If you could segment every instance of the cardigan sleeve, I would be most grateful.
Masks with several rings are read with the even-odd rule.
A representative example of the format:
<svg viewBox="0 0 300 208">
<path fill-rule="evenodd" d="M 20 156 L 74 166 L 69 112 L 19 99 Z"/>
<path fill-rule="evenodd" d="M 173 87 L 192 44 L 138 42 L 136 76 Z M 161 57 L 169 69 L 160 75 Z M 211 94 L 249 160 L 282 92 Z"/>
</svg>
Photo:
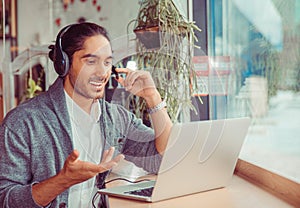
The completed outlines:
<svg viewBox="0 0 300 208">
<path fill-rule="evenodd" d="M 32 196 L 32 186 L 53 176 L 61 170 L 67 157 L 73 149 L 71 137 L 72 135 L 67 109 L 65 104 L 65 100 L 63 88 L 63 80 L 59 78 L 50 86 L 49 90 L 35 97 L 20 104 L 6 115 L 0 127 L 0 207 L 12 208 L 27 207 L 33 208 L 40 207 L 35 202 Z M 56 197 L 49 206 L 52 207 L 57 207 L 61 204 L 68 204 L 68 190 L 66 190 Z"/>
<path fill-rule="evenodd" d="M 127 160 L 133 162 L 137 166 L 142 168 L 150 173 L 157 173 L 160 166 L 161 161 L 162 157 L 159 153 L 156 148 L 155 141 L 155 135 L 153 129 L 146 126 L 142 123 L 141 119 L 137 119 L 134 115 L 130 122 L 127 137 L 124 144 L 122 152 L 125 156 Z"/>
<path fill-rule="evenodd" d="M 30 159 L 30 149 L 27 144 L 9 129 L 5 125 L 1 125 L 0 130 L 0 171 L 0 204 L 4 207 L 22 208 L 25 207 L 40 208 L 34 201 L 32 197 L 32 186 L 35 182 L 29 183 L 27 182 L 31 180 Z"/>
<path fill-rule="evenodd" d="M 22 207 L 28 207 L 33 208 L 40 207 L 35 202 L 32 196 L 32 185 L 48 179 L 58 173 L 61 169 L 67 156 L 72 150 L 72 145 L 69 134 L 65 129 L 68 127 L 63 126 L 61 120 L 58 119 L 55 112 L 43 102 L 39 105 L 39 100 L 34 100 L 31 102 L 20 104 L 19 106 L 8 113 L 0 127 L 0 203 L 4 207 L 12 207 L 17 208 Z M 49 207 L 56 207 L 61 203 L 67 203 L 68 197 L 68 190 L 56 197 Z"/>
<path fill-rule="evenodd" d="M 134 163 L 138 167 L 142 168 L 150 173 L 157 173 L 161 162 L 162 156 L 158 152 L 155 145 L 155 134 L 153 129 L 143 124 L 142 120 L 138 118 L 132 113 L 127 110 L 123 107 L 119 105 L 107 104 L 106 109 L 103 113 L 103 118 L 104 128 L 105 132 L 103 136 L 110 142 L 110 145 L 119 146 L 121 142 L 121 147 L 118 148 L 120 152 L 125 155 L 125 159 Z"/>
</svg>

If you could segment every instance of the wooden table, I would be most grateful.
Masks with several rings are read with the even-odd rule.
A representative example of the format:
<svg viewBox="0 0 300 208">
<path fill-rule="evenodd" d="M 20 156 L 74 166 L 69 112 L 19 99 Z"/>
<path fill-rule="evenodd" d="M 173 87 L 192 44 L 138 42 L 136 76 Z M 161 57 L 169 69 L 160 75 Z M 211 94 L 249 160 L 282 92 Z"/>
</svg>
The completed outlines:
<svg viewBox="0 0 300 208">
<path fill-rule="evenodd" d="M 236 175 L 234 175 L 232 179 L 231 184 L 225 188 L 190 195 L 167 200 L 156 202 L 154 203 L 142 202 L 114 197 L 109 197 L 110 208 L 165 208 L 169 207 L 174 208 L 197 208 L 201 207 L 206 208 L 255 208 L 291 208 L 292 206 L 281 200 L 272 195 L 264 190 L 252 184 Z M 119 185 L 125 182 L 115 181 L 117 182 L 112 182 L 109 186 Z"/>
</svg>

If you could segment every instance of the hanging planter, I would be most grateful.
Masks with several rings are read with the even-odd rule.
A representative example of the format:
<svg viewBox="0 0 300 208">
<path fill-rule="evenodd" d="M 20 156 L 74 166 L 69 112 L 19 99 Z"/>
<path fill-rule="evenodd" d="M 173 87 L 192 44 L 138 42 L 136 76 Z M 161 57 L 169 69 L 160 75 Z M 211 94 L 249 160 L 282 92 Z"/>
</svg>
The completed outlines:
<svg viewBox="0 0 300 208">
<path fill-rule="evenodd" d="M 189 22 L 182 16 L 172 0 L 144 0 L 140 2 L 140 8 L 137 18 L 128 24 L 135 23 L 133 31 L 136 35 L 137 43 L 137 55 L 133 56 L 132 60 L 136 62 L 139 69 L 148 70 L 151 74 L 158 90 L 163 98 L 166 102 L 168 107 L 168 112 L 173 122 L 178 121 L 181 111 L 186 108 L 195 109 L 191 102 L 191 97 L 193 89 L 190 86 L 197 88 L 194 77 L 192 58 L 193 51 L 196 47 L 195 43 L 197 39 L 194 34 L 194 30 L 202 31 L 193 22 Z M 146 106 L 143 100 L 136 100 L 140 98 L 135 98 L 135 104 L 134 108 L 139 117 L 144 118 L 144 114 Z"/>
<path fill-rule="evenodd" d="M 154 26 L 152 27 L 144 28 L 140 28 L 134 29 L 134 32 L 139 41 L 148 49 L 155 49 L 159 48 L 161 44 L 159 26 Z"/>
<path fill-rule="evenodd" d="M 179 44 L 182 40 L 183 40 L 186 34 L 185 32 L 185 28 L 179 28 L 179 32 L 178 34 L 170 33 L 165 32 L 161 30 L 160 26 L 156 25 L 158 26 L 154 26 L 145 28 L 138 28 L 134 29 L 134 32 L 137 38 L 144 47 L 148 50 L 158 49 L 162 47 L 164 42 L 168 42 L 169 44 L 174 45 L 177 40 Z"/>
</svg>

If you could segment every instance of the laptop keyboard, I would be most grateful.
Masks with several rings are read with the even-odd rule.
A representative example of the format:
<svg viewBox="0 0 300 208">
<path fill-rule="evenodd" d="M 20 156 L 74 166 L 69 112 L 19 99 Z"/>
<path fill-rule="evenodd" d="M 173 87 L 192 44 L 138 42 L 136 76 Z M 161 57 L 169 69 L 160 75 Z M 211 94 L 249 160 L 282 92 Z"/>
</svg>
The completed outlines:
<svg viewBox="0 0 300 208">
<path fill-rule="evenodd" d="M 155 187 L 151 187 L 149 188 L 145 188 L 132 191 L 124 192 L 126 193 L 135 195 L 144 196 L 151 196 L 153 191 L 153 188 Z"/>
</svg>

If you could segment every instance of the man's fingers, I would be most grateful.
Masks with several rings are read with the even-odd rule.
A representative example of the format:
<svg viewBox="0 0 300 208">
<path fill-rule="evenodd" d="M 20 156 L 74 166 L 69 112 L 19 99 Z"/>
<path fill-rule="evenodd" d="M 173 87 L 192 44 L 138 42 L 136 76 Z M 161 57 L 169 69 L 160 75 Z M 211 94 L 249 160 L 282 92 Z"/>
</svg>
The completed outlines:
<svg viewBox="0 0 300 208">
<path fill-rule="evenodd" d="M 125 80 L 123 77 L 119 76 L 118 80 L 117 78 L 118 83 L 120 83 L 124 88 L 124 86 L 125 82 L 124 84 Z"/>
<path fill-rule="evenodd" d="M 77 150 L 73 150 L 68 157 L 68 159 L 70 162 L 74 162 L 78 160 L 79 156 L 79 152 Z"/>
<path fill-rule="evenodd" d="M 118 155 L 114 158 L 113 159 L 112 161 L 116 162 L 117 163 L 118 163 L 126 157 L 122 154 L 120 154 Z"/>
<path fill-rule="evenodd" d="M 116 80 L 124 87 L 125 87 L 129 85 L 132 85 L 133 81 L 132 83 L 132 79 L 130 83 L 129 80 L 130 78 L 134 72 L 134 71 L 131 70 L 127 68 L 116 68 L 116 70 L 119 74 L 120 73 L 126 74 L 126 78 L 125 80 L 122 76 L 118 76 L 120 77 Z"/>
<path fill-rule="evenodd" d="M 115 158 L 114 158 L 111 160 L 110 161 L 101 163 L 100 166 L 105 170 L 109 170 L 116 166 L 119 162 L 125 158 L 126 157 L 122 154 L 117 155 Z"/>
<path fill-rule="evenodd" d="M 103 163 L 110 161 L 112 159 L 115 149 L 114 147 L 110 147 L 107 151 L 106 149 L 103 155 L 103 159 L 102 162 L 105 162 Z"/>
<path fill-rule="evenodd" d="M 116 71 L 119 73 L 125 73 L 126 74 L 131 71 L 130 69 L 126 68 L 116 68 Z"/>
</svg>

